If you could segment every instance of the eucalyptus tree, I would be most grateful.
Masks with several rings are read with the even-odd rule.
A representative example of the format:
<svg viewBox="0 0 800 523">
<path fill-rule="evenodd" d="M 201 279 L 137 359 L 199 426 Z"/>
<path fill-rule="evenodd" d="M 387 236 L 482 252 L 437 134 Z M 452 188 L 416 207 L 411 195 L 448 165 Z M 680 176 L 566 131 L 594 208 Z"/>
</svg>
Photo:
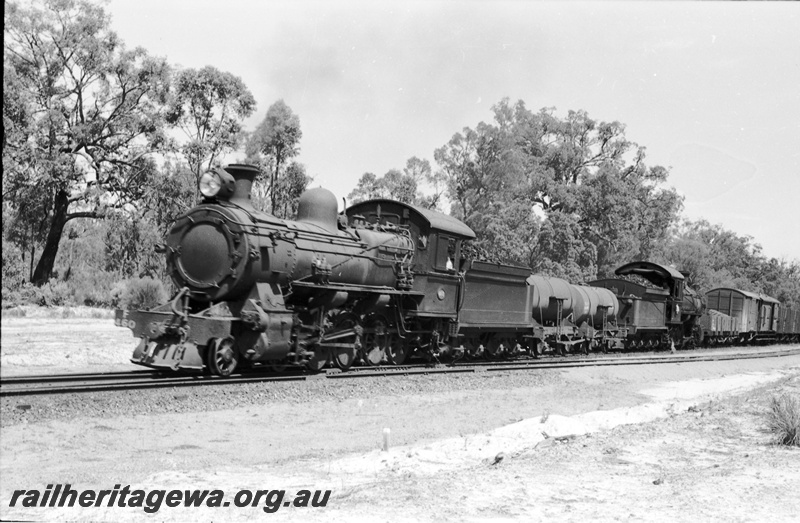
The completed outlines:
<svg viewBox="0 0 800 523">
<path fill-rule="evenodd" d="M 307 173 L 304 165 L 295 161 L 293 161 L 287 165 L 282 174 L 276 181 L 277 189 L 275 192 L 275 215 L 281 218 L 292 219 L 296 216 L 300 196 L 305 191 L 312 179 Z"/>
<path fill-rule="evenodd" d="M 349 204 L 353 204 L 372 199 L 384 198 L 385 196 L 382 179 L 378 177 L 372 172 L 365 172 L 359 179 L 355 188 L 348 194 L 347 198 Z"/>
<path fill-rule="evenodd" d="M 435 209 L 440 201 L 443 191 L 443 175 L 438 173 L 433 174 L 430 162 L 415 156 L 408 159 L 403 169 L 389 169 L 381 178 L 370 172 L 364 173 L 358 181 L 355 189 L 348 194 L 348 200 L 354 204 L 370 199 L 381 198 L 388 198 L 424 208 Z M 427 183 L 433 188 L 433 194 L 424 194 L 423 183 Z"/>
<path fill-rule="evenodd" d="M 279 210 L 279 180 L 284 174 L 288 162 L 299 154 L 299 143 L 302 137 L 299 118 L 283 100 L 279 100 L 269 107 L 264 119 L 250 136 L 246 145 L 246 152 L 248 161 L 258 164 L 263 171 L 267 172 L 268 180 L 257 180 L 257 184 L 262 186 L 255 189 L 264 193 L 270 204 L 269 211 L 274 214 Z"/>
<path fill-rule="evenodd" d="M 31 280 L 39 284 L 48 281 L 52 271 L 65 225 L 72 219 L 104 216 L 108 208 L 119 207 L 140 196 L 143 189 L 142 178 L 151 166 L 147 157 L 166 144 L 163 111 L 168 91 L 169 68 L 164 59 L 150 57 L 141 47 L 129 51 L 110 27 L 109 17 L 103 8 L 84 0 L 36 0 L 24 3 L 6 2 L 4 34 L 4 73 L 13 75 L 16 102 L 8 109 L 4 92 L 3 196 L 16 210 L 20 229 L 28 227 L 44 236 L 43 247 Z M 36 216 L 25 216 L 25 210 L 36 208 Z"/>
<path fill-rule="evenodd" d="M 534 214 L 526 172 L 514 143 L 514 135 L 507 126 L 480 122 L 475 129 L 466 128 L 454 135 L 448 143 L 434 152 L 434 158 L 440 167 L 440 173 L 446 181 L 448 198 L 451 203 L 451 214 L 462 220 L 474 230 L 477 236 L 474 246 L 477 252 L 490 254 L 493 261 L 526 265 L 531 265 L 539 224 L 539 218 Z"/>
<path fill-rule="evenodd" d="M 702 219 L 695 221 L 685 221 L 671 229 L 669 238 L 660 245 L 656 253 L 656 259 L 686 272 L 689 284 L 703 293 L 718 287 L 728 287 L 763 293 L 779 300 L 786 306 L 800 306 L 800 260 L 790 260 L 766 257 L 762 251 L 762 247 L 749 236 L 740 235 L 721 226 Z"/>
<path fill-rule="evenodd" d="M 251 92 L 240 78 L 230 73 L 221 71 L 210 65 L 200 69 L 187 69 L 179 71 L 175 76 L 166 116 L 167 122 L 183 131 L 187 140 L 179 147 L 198 183 L 203 171 L 212 167 L 223 154 L 233 151 L 240 146 L 244 138 L 242 122 L 256 110 L 256 102 Z"/>
<path fill-rule="evenodd" d="M 529 265 L 535 270 L 573 277 L 592 278 L 596 273 L 605 274 L 618 262 L 649 257 L 676 218 L 682 201 L 674 190 L 662 188 L 669 172 L 661 166 L 646 166 L 644 148 L 626 138 L 624 125 L 618 122 L 597 122 L 584 111 L 570 111 L 560 119 L 551 107 L 532 113 L 521 100 L 513 105 L 505 98 L 493 107 L 494 119 L 492 123 L 481 122 L 473 129 L 467 127 L 434 153 L 448 184 L 448 196 L 453 205 L 452 213 L 476 230 L 478 246 L 501 257 L 503 261 Z"/>
</svg>

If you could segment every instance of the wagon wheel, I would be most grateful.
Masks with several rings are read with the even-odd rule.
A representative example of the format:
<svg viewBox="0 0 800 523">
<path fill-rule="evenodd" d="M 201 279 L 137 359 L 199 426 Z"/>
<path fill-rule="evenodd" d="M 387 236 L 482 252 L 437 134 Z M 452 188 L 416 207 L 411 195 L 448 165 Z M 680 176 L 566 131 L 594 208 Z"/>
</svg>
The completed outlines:
<svg viewBox="0 0 800 523">
<path fill-rule="evenodd" d="M 509 341 L 506 339 L 494 338 L 490 338 L 487 342 L 485 346 L 485 352 L 489 359 L 496 359 L 500 358 L 505 355 L 509 348 Z"/>
<path fill-rule="evenodd" d="M 361 331 L 357 316 L 349 312 L 340 312 L 333 320 L 333 327 L 329 335 L 334 335 L 341 331 L 353 331 L 352 333 L 340 338 L 336 338 L 335 342 L 337 346 L 332 349 L 332 358 L 337 367 L 344 371 L 348 370 L 355 362 L 358 351 L 356 345 L 360 343 L 360 335 Z"/>
<path fill-rule="evenodd" d="M 305 365 L 307 369 L 313 372 L 320 372 L 326 368 L 329 365 L 331 357 L 330 352 L 327 348 L 322 347 L 318 344 L 314 344 L 306 350 L 313 351 L 313 355 L 309 357 Z"/>
<path fill-rule="evenodd" d="M 269 366 L 272 371 L 276 373 L 281 373 L 285 371 L 288 367 L 288 365 L 284 364 L 272 364 Z"/>
<path fill-rule="evenodd" d="M 509 357 L 513 355 L 517 344 L 514 338 L 502 338 L 501 341 L 501 346 L 502 350 L 501 357 Z"/>
<path fill-rule="evenodd" d="M 390 364 L 395 365 L 402 365 L 407 358 L 410 352 L 407 340 L 402 339 L 396 336 L 395 335 L 391 341 L 389 349 L 387 352 L 387 358 Z"/>
<path fill-rule="evenodd" d="M 391 350 L 391 337 L 386 319 L 378 315 L 372 315 L 365 320 L 363 340 L 361 351 L 362 358 L 367 365 L 378 367 Z"/>
<path fill-rule="evenodd" d="M 478 339 L 472 338 L 465 341 L 465 348 L 464 355 L 466 359 L 471 360 L 480 358 L 484 351 L 484 347 Z"/>
<path fill-rule="evenodd" d="M 234 342 L 233 338 L 228 337 L 224 338 L 214 338 L 208 343 L 207 358 L 207 365 L 212 374 L 225 377 L 230 376 L 236 368 L 238 361 L 238 355 L 234 347 Z"/>
<path fill-rule="evenodd" d="M 587 340 L 582 343 L 582 351 L 584 355 L 588 355 L 590 354 L 591 342 Z"/>
</svg>

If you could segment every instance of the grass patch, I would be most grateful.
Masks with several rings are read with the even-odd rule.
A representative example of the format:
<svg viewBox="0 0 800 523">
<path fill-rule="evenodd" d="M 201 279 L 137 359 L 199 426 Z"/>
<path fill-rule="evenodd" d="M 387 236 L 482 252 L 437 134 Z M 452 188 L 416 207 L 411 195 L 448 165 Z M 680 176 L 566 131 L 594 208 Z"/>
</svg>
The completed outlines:
<svg viewBox="0 0 800 523">
<path fill-rule="evenodd" d="M 769 430 L 777 436 L 780 444 L 800 447 L 800 400 L 795 396 L 788 394 L 784 394 L 780 396 L 773 396 L 770 402 L 766 417 Z"/>
<path fill-rule="evenodd" d="M 23 307 L 16 306 L 16 307 L 5 309 L 7 308 L 3 308 L 1 313 L 3 318 L 10 317 L 8 318 L 17 317 L 24 317 L 27 315 L 27 311 Z"/>
<path fill-rule="evenodd" d="M 34 318 L 57 319 L 100 319 L 105 320 L 114 318 L 114 309 L 108 309 L 80 306 L 46 307 L 40 306 L 26 305 L 7 309 L 2 309 L 2 318 Z"/>
</svg>

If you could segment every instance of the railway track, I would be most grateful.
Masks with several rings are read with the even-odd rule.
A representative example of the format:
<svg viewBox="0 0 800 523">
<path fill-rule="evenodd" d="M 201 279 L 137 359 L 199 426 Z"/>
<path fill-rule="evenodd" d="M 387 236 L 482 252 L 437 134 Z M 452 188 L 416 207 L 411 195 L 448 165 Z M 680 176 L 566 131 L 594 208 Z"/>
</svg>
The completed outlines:
<svg viewBox="0 0 800 523">
<path fill-rule="evenodd" d="M 0 378 L 0 396 L 27 396 L 49 394 L 131 390 L 193 386 L 228 385 L 246 383 L 364 378 L 455 373 L 471 373 L 573 368 L 584 367 L 677 363 L 777 357 L 800 355 L 800 347 L 759 351 L 688 353 L 674 353 L 608 357 L 592 356 L 501 361 L 459 362 L 452 364 L 416 364 L 400 366 L 370 367 L 358 367 L 345 372 L 332 368 L 316 374 L 303 371 L 289 371 L 284 373 L 264 372 L 259 368 L 225 378 L 203 374 L 186 374 L 176 375 L 168 372 L 144 370 L 91 374 L 36 375 Z"/>
</svg>

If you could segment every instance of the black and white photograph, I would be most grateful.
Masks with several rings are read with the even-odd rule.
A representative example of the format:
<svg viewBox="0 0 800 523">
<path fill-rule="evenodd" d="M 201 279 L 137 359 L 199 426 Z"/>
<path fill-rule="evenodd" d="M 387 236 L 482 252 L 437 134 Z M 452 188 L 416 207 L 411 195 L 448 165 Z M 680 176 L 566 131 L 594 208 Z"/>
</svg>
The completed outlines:
<svg viewBox="0 0 800 523">
<path fill-rule="evenodd" d="M 0 521 L 95 522 L 474 522 L 495 521 L 792 522 L 800 515 L 800 10 L 798 2 L 431 0 L 4 0 L 2 286 L 0 341 Z"/>
</svg>

